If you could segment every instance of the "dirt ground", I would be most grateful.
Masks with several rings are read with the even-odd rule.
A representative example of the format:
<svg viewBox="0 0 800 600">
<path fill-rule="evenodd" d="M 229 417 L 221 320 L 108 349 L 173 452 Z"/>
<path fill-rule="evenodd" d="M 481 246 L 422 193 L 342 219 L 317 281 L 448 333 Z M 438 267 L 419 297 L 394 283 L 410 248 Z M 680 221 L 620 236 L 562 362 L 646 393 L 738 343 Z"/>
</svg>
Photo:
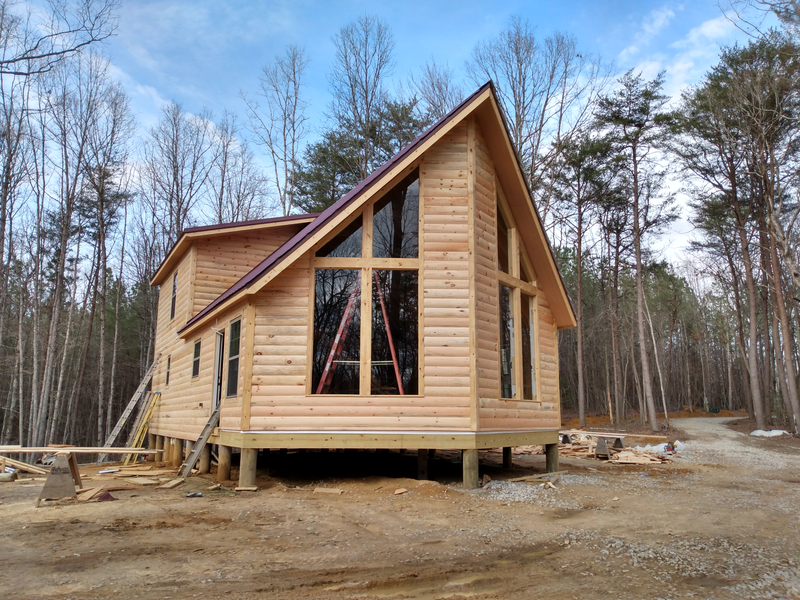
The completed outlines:
<svg viewBox="0 0 800 600">
<path fill-rule="evenodd" d="M 555 489 L 503 480 L 545 470 L 543 455 L 514 457 L 515 469 L 503 471 L 500 453 L 481 454 L 481 471 L 493 479 L 482 490 L 462 491 L 457 453 L 440 453 L 430 464 L 432 481 L 415 481 L 416 453 L 272 453 L 260 473 L 258 493 L 209 489 L 210 481 L 195 477 L 174 490 L 141 489 L 113 492 L 118 502 L 64 502 L 33 508 L 43 481 L 0 483 L 0 563 L 5 576 L 0 597 L 18 599 L 181 598 L 304 599 L 507 599 L 800 598 L 800 541 L 797 534 L 800 505 L 800 440 L 793 438 L 754 439 L 727 426 L 729 418 L 693 418 L 673 422 L 688 450 L 672 464 L 649 466 L 615 465 L 587 459 L 561 459 L 562 476 Z M 338 488 L 342 494 L 314 492 L 316 488 Z M 91 476 L 97 469 L 86 465 L 80 471 Z M 193 491 L 202 491 L 203 497 L 186 498 Z"/>
</svg>

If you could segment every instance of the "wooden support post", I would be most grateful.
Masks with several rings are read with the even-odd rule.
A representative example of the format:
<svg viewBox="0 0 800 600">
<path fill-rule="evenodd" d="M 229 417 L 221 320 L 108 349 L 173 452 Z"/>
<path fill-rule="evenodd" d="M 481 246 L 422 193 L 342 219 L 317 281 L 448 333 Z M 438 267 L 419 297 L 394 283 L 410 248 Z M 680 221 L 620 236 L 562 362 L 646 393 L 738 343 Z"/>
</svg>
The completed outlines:
<svg viewBox="0 0 800 600">
<path fill-rule="evenodd" d="M 503 447 L 503 469 L 511 469 L 513 465 L 512 464 L 512 447 Z"/>
<path fill-rule="evenodd" d="M 156 450 L 165 450 L 165 437 L 157 434 L 156 439 Z M 167 461 L 169 457 L 165 456 L 165 453 L 154 453 L 156 460 L 161 461 Z"/>
<path fill-rule="evenodd" d="M 148 449 L 152 450 L 156 450 L 156 435 L 149 432 L 148 437 Z M 147 455 L 147 462 L 155 462 L 156 458 L 156 453 L 151 453 Z"/>
<path fill-rule="evenodd" d="M 220 445 L 218 447 L 218 458 L 217 481 L 220 482 L 228 481 L 230 479 L 232 452 L 231 447 Z"/>
<path fill-rule="evenodd" d="M 173 438 L 172 449 L 172 465 L 178 467 L 179 467 L 182 462 L 182 453 L 183 441 L 178 438 Z"/>
<path fill-rule="evenodd" d="M 211 462 L 211 448 L 210 444 L 206 444 L 201 451 L 198 464 L 198 469 L 200 474 L 206 474 L 210 472 Z"/>
<path fill-rule="evenodd" d="M 546 472 L 551 473 L 559 471 L 559 463 L 558 446 L 557 442 L 552 444 L 545 444 L 546 464 Z"/>
<path fill-rule="evenodd" d="M 183 445 L 183 449 L 182 462 L 188 458 L 190 454 L 193 447 L 193 442 L 189 440 L 185 440 Z"/>
<path fill-rule="evenodd" d="M 468 450 L 462 450 L 463 476 L 463 487 L 466 489 L 477 489 L 479 486 L 479 472 L 478 449 L 470 449 Z"/>
<path fill-rule="evenodd" d="M 255 487 L 257 464 L 258 450 L 254 448 L 241 448 L 239 472 L 239 488 Z"/>
<path fill-rule="evenodd" d="M 428 449 L 418 449 L 417 454 L 417 480 L 429 480 L 428 471 Z"/>
</svg>

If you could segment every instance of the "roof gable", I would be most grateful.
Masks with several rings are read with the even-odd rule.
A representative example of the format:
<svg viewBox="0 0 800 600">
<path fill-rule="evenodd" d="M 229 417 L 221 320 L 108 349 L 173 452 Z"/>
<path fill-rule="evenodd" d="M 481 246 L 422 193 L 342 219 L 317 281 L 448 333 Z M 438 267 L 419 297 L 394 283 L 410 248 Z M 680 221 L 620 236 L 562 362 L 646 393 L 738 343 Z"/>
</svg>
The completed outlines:
<svg viewBox="0 0 800 600">
<path fill-rule="evenodd" d="M 312 222 L 319 215 L 315 214 L 299 215 L 229 223 L 203 226 L 191 227 L 184 229 L 176 242 L 167 254 L 150 281 L 151 286 L 161 285 L 191 246 L 193 240 L 198 238 L 237 234 L 258 231 L 280 227 L 300 225 L 302 226 Z"/>
<path fill-rule="evenodd" d="M 574 314 L 530 194 L 499 107 L 492 82 L 488 82 L 419 136 L 342 198 L 323 212 L 312 222 L 191 319 L 178 333 L 183 336 L 190 335 L 220 311 L 257 292 L 328 234 L 342 224 L 368 201 L 388 189 L 417 166 L 422 155 L 435 143 L 470 115 L 475 115 L 482 127 L 492 154 L 496 157 L 497 171 L 508 196 L 514 199 L 516 205 L 521 199 L 526 209 L 521 211 L 520 224 L 528 229 L 525 241 L 528 248 L 546 255 L 546 267 L 539 276 L 542 287 L 553 290 L 548 296 L 554 316 L 559 327 L 574 327 Z"/>
</svg>

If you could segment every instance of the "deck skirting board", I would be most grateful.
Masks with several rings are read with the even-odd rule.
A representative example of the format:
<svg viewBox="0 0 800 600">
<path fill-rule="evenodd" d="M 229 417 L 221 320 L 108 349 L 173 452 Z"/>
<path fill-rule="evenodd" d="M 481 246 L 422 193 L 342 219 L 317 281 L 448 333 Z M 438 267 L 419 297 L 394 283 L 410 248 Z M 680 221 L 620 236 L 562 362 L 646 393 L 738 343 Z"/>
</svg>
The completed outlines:
<svg viewBox="0 0 800 600">
<path fill-rule="evenodd" d="M 558 443 L 558 430 L 512 431 L 445 431 L 436 432 L 420 431 L 355 431 L 349 430 L 334 431 L 250 431 L 220 430 L 218 434 L 209 440 L 214 443 L 232 447 L 269 449 L 290 448 L 318 449 L 322 448 L 391 449 L 423 448 L 428 449 L 483 449 L 515 446 Z"/>
</svg>

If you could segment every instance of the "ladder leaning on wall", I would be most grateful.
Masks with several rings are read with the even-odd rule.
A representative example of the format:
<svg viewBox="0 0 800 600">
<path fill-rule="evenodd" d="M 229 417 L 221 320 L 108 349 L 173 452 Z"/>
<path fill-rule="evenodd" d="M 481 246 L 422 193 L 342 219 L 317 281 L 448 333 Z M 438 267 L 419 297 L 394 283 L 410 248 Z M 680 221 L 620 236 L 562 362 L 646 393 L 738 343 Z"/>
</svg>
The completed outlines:
<svg viewBox="0 0 800 600">
<path fill-rule="evenodd" d="M 103 445 L 103 447 L 109 448 L 113 446 L 126 423 L 136 407 L 145 395 L 145 391 L 152 378 L 160 358 L 160 354 L 155 357 L 153 362 L 148 369 L 125 409 Z M 98 457 L 98 462 L 104 462 L 107 458 L 107 454 L 103 454 Z"/>
</svg>

